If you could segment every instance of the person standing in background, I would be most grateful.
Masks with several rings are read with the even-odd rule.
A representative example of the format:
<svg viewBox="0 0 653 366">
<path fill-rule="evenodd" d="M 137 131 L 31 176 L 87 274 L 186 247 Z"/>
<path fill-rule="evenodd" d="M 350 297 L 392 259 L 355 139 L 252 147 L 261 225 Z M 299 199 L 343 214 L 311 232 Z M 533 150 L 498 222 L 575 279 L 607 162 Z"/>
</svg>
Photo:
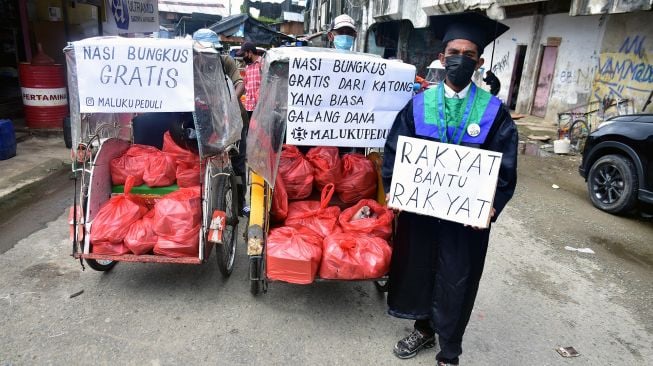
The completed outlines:
<svg viewBox="0 0 653 366">
<path fill-rule="evenodd" d="M 246 65 L 245 70 L 245 96 L 246 94 L 245 108 L 249 116 L 251 116 L 258 102 L 260 85 L 261 85 L 261 68 L 260 57 L 254 44 L 250 42 L 245 42 L 237 53 L 236 55 L 242 58 Z"/>
<path fill-rule="evenodd" d="M 228 55 L 224 54 L 220 54 L 221 61 L 224 73 L 232 82 L 238 99 L 244 94 L 245 89 L 242 77 L 240 75 L 236 61 Z M 219 52 L 223 51 L 223 47 L 216 32 L 206 28 L 202 28 L 193 33 L 192 39 L 205 44 L 209 44 Z"/>
<path fill-rule="evenodd" d="M 337 16 L 331 24 L 330 29 L 327 36 L 329 40 L 333 45 L 333 48 L 343 50 L 351 51 L 357 36 L 354 20 L 347 14 L 343 14 L 338 16 Z"/>
<path fill-rule="evenodd" d="M 260 85 L 261 85 L 261 69 L 260 56 L 255 46 L 252 42 L 244 42 L 235 56 L 241 57 L 246 64 L 244 86 L 246 99 L 244 107 L 247 115 L 247 123 L 244 122 L 239 150 L 243 155 L 243 167 L 245 170 L 243 177 L 243 187 L 247 187 L 247 173 L 244 167 L 246 163 L 245 159 L 246 153 L 246 143 L 249 126 L 249 121 L 258 102 Z M 241 199 L 243 203 L 241 213 L 244 217 L 249 215 L 250 207 L 245 204 L 244 189 L 241 190 L 243 195 Z"/>
<path fill-rule="evenodd" d="M 247 174 L 246 165 L 246 139 L 249 122 L 249 115 L 240 101 L 240 97 L 245 93 L 245 86 L 236 62 L 232 57 L 226 54 L 220 54 L 219 56 L 225 76 L 230 79 L 234 87 L 243 122 L 238 154 L 232 157 L 231 159 L 235 174 L 243 178 L 243 184 L 238 191 L 238 203 L 241 210 L 241 216 L 247 214 L 249 210 L 246 204 L 245 195 Z M 222 51 L 223 47 L 216 32 L 206 28 L 196 30 L 193 34 L 193 40 L 200 42 L 205 45 L 209 45 L 214 48 L 219 52 Z"/>
</svg>

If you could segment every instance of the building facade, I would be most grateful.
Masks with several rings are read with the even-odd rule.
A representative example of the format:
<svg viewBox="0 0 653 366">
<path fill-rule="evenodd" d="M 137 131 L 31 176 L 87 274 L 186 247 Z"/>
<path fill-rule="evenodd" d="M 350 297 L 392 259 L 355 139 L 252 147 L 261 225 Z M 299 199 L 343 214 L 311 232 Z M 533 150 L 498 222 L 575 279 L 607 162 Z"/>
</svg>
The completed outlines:
<svg viewBox="0 0 653 366">
<path fill-rule="evenodd" d="M 480 10 L 510 26 L 510 30 L 485 49 L 485 70 L 490 68 L 503 81 L 499 96 L 509 107 L 517 112 L 543 117 L 548 121 L 556 121 L 557 113 L 572 109 L 583 111 L 593 108 L 605 99 L 630 99 L 633 112 L 640 112 L 653 92 L 653 23 L 652 0 L 562 0 L 546 1 L 518 0 L 479 1 L 463 0 L 379 0 L 314 0 L 307 9 L 310 15 L 306 25 L 308 32 L 324 30 L 335 16 L 346 12 L 356 20 L 359 36 L 355 47 L 359 51 L 375 53 L 387 58 L 395 57 L 417 66 L 418 75 L 425 75 L 427 65 L 436 58 L 441 48 L 440 40 L 434 38 L 429 28 L 437 19 L 437 15 L 474 10 Z M 649 105 L 647 112 L 653 113 L 653 106 Z"/>
</svg>

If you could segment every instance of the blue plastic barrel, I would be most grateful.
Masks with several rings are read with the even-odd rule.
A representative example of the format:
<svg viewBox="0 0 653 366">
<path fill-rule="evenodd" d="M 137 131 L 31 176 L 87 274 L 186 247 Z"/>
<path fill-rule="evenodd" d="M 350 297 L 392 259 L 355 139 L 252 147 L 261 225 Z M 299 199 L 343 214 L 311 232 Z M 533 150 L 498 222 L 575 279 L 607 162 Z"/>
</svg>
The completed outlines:
<svg viewBox="0 0 653 366">
<path fill-rule="evenodd" d="M 0 160 L 5 160 L 15 156 L 16 154 L 16 138 L 14 129 L 12 121 L 7 119 L 0 119 Z"/>
</svg>

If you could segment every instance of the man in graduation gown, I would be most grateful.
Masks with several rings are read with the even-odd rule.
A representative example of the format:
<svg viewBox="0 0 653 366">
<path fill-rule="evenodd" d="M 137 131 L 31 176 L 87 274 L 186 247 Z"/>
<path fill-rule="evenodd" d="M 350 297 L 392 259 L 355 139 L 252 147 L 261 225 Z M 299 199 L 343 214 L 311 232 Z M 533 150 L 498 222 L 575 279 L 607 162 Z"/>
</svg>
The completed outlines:
<svg viewBox="0 0 653 366">
<path fill-rule="evenodd" d="M 435 347 L 437 333 L 440 349 L 436 357 L 438 365 L 458 364 L 462 349 L 462 338 L 473 307 L 484 265 L 490 230 L 471 227 L 457 223 L 407 212 L 399 214 L 391 264 L 388 299 L 389 313 L 397 317 L 415 320 L 415 330 L 397 343 L 393 351 L 398 358 L 414 357 L 420 349 Z M 434 18 L 436 36 L 442 39 L 443 51 L 439 57 L 446 70 L 445 82 L 414 97 L 397 116 L 386 140 L 382 170 L 383 182 L 387 194 L 392 179 L 398 136 L 407 136 L 495 151 L 503 153 L 492 211 L 492 221 L 495 221 L 513 194 L 516 183 L 518 133 L 509 113 L 500 100 L 471 82 L 472 75 L 485 61 L 480 57 L 485 46 L 509 28 L 477 13 L 465 13 L 454 16 Z"/>
</svg>

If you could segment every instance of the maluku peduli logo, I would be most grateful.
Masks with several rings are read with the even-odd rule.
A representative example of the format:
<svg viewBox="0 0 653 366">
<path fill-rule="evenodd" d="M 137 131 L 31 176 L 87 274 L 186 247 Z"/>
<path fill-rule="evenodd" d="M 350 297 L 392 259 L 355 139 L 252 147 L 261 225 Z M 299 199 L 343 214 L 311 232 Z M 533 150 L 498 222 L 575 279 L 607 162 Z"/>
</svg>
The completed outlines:
<svg viewBox="0 0 653 366">
<path fill-rule="evenodd" d="M 121 29 L 128 30 L 129 28 L 129 13 L 127 0 L 111 0 L 111 11 L 115 20 L 117 27 Z"/>
</svg>

